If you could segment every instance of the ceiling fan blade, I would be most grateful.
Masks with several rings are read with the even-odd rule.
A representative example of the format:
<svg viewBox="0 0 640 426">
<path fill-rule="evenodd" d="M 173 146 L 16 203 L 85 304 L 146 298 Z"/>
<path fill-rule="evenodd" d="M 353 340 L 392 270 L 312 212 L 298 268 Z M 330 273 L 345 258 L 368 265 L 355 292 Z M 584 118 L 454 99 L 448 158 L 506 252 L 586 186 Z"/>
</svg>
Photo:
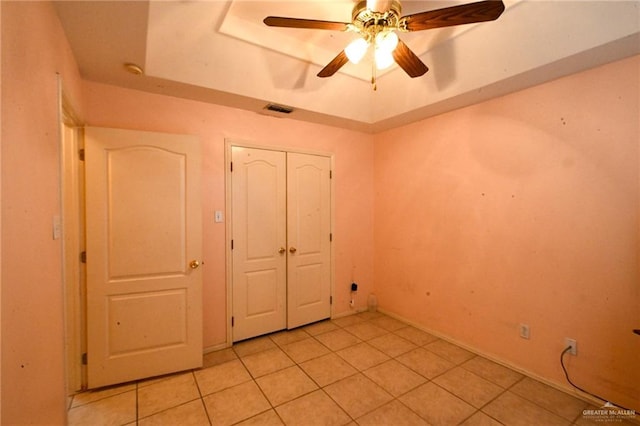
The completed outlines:
<svg viewBox="0 0 640 426">
<path fill-rule="evenodd" d="M 402 40 L 399 40 L 397 46 L 392 54 L 395 61 L 410 77 L 415 78 L 423 75 L 428 71 L 428 67 L 418 58 Z"/>
<path fill-rule="evenodd" d="M 450 7 L 405 16 L 401 19 L 405 22 L 405 29 L 409 31 L 416 31 L 480 22 L 491 21 L 497 19 L 506 8 L 501 0 L 487 0 L 478 2 Z"/>
<path fill-rule="evenodd" d="M 343 50 L 316 75 L 319 77 L 329 77 L 336 73 L 340 68 L 348 62 L 348 59 L 344 50 Z"/>
<path fill-rule="evenodd" d="M 267 26 L 294 28 L 330 30 L 346 31 L 348 27 L 347 23 L 329 21 L 305 19 L 282 17 L 268 16 L 263 21 Z"/>
</svg>

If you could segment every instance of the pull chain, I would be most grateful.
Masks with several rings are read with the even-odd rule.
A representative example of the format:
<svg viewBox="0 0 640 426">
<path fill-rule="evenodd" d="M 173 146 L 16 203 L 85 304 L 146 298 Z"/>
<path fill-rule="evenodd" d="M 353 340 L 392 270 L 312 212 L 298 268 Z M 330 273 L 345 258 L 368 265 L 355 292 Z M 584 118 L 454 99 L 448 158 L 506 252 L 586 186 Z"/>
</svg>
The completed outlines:
<svg viewBox="0 0 640 426">
<path fill-rule="evenodd" d="M 371 81 L 372 87 L 374 91 L 377 91 L 376 74 L 376 68 L 375 61 L 373 61 L 372 64 L 372 76 Z"/>
<path fill-rule="evenodd" d="M 376 71 L 375 56 L 376 42 L 376 38 L 379 31 L 378 28 L 378 23 L 377 18 L 374 24 L 375 25 L 372 39 L 372 43 L 374 48 L 374 59 L 372 62 L 372 77 L 371 81 L 372 87 L 374 91 L 377 91 L 377 87 L 376 78 L 377 80 Z"/>
</svg>

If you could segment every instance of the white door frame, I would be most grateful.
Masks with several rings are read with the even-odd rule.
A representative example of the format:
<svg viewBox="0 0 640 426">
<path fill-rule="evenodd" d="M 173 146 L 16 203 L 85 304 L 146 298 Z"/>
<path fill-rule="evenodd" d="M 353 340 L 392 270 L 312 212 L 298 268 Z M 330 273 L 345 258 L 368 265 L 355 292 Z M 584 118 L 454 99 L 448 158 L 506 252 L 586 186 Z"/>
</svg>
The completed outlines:
<svg viewBox="0 0 640 426">
<path fill-rule="evenodd" d="M 225 231 L 226 279 L 226 318 L 227 322 L 226 345 L 228 347 L 232 346 L 233 342 L 232 317 L 233 310 L 232 287 L 233 282 L 232 278 L 233 274 L 232 253 L 231 248 L 232 226 L 232 205 L 231 170 L 232 147 L 239 147 L 277 151 L 281 151 L 287 153 L 296 153 L 322 156 L 329 157 L 332 171 L 335 169 L 335 157 L 333 153 L 320 151 L 287 147 L 275 145 L 263 145 L 246 141 L 231 139 L 225 139 L 225 215 L 227 217 Z M 334 232 L 335 218 L 335 179 L 332 177 L 331 182 L 330 196 L 331 212 L 330 211 L 332 240 L 334 243 L 336 237 Z M 335 251 L 332 246 L 330 257 L 330 291 L 332 299 L 334 294 L 335 270 Z M 330 315 L 332 319 L 334 315 L 334 306 L 332 302 L 330 309 Z"/>
<path fill-rule="evenodd" d="M 86 278 L 86 270 L 80 260 L 80 255 L 84 248 L 84 189 L 83 162 L 80 158 L 79 150 L 83 148 L 83 122 L 75 113 L 71 103 L 66 95 L 60 77 L 59 79 L 60 160 L 61 214 L 60 223 L 62 227 L 62 270 L 65 299 L 65 379 L 67 396 L 86 388 L 86 369 L 82 362 L 82 354 L 86 352 L 85 317 L 86 307 L 84 297 Z"/>
</svg>

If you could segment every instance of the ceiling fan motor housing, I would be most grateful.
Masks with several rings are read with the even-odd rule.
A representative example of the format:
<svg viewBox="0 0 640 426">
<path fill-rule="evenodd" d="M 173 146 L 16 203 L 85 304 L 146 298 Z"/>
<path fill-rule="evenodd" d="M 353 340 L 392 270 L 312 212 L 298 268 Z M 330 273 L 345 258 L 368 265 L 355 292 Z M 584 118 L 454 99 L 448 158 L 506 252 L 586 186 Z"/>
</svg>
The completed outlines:
<svg viewBox="0 0 640 426">
<path fill-rule="evenodd" d="M 386 29 L 399 29 L 399 24 L 401 16 L 401 6 L 400 2 L 396 0 L 392 0 L 387 11 L 383 12 L 373 11 L 367 8 L 367 1 L 362 1 L 356 4 L 352 13 L 352 24 L 356 27 L 358 32 L 365 34 L 374 33 L 378 32 L 373 28 Z"/>
</svg>

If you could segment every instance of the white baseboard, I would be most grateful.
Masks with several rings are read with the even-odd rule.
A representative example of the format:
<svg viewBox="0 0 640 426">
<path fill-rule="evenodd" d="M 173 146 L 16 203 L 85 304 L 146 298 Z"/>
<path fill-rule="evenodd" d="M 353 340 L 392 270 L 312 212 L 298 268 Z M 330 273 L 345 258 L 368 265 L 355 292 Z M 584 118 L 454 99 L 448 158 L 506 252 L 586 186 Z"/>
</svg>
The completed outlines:
<svg viewBox="0 0 640 426">
<path fill-rule="evenodd" d="M 357 308 L 337 314 L 333 315 L 330 319 L 336 319 L 353 315 L 363 312 L 367 311 L 366 307 L 362 308 Z"/>
<path fill-rule="evenodd" d="M 205 347 L 203 350 L 203 354 L 207 354 L 213 352 L 228 348 L 230 348 L 232 345 L 226 342 L 224 342 L 219 344 L 212 346 Z"/>
</svg>

